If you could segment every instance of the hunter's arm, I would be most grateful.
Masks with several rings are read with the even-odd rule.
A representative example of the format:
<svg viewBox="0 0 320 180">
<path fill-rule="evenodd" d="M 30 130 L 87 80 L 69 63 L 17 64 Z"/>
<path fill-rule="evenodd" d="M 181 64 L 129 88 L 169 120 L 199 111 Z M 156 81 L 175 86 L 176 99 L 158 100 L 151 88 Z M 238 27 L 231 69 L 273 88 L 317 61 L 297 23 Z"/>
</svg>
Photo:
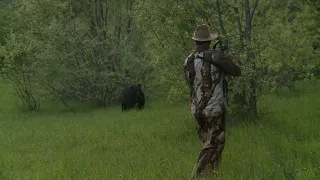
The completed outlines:
<svg viewBox="0 0 320 180">
<path fill-rule="evenodd" d="M 241 71 L 240 67 L 236 64 L 235 64 L 231 58 L 231 57 L 226 54 L 219 52 L 215 52 L 213 53 L 214 59 L 214 63 L 218 66 L 224 71 L 232 76 L 236 77 L 241 75 Z"/>
<path fill-rule="evenodd" d="M 188 59 L 189 58 L 185 59 L 184 64 L 184 71 L 183 69 L 184 73 L 184 77 L 187 84 L 190 84 L 190 74 L 188 70 Z"/>
<path fill-rule="evenodd" d="M 189 86 L 192 86 L 194 79 L 195 74 L 194 65 L 194 54 L 189 55 L 185 60 L 184 65 L 184 74 L 185 80 Z"/>
</svg>

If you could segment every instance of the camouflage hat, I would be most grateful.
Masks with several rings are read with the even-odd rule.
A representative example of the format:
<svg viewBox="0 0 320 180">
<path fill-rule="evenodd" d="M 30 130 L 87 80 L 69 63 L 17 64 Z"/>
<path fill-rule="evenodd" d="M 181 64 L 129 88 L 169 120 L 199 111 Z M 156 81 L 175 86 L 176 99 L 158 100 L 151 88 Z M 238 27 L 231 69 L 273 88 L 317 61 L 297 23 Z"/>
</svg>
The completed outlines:
<svg viewBox="0 0 320 180">
<path fill-rule="evenodd" d="M 194 32 L 194 36 L 192 38 L 193 40 L 198 41 L 210 41 L 216 39 L 218 37 L 218 33 L 217 32 L 211 33 L 208 25 L 204 24 L 200 25 L 199 24 Z"/>
</svg>

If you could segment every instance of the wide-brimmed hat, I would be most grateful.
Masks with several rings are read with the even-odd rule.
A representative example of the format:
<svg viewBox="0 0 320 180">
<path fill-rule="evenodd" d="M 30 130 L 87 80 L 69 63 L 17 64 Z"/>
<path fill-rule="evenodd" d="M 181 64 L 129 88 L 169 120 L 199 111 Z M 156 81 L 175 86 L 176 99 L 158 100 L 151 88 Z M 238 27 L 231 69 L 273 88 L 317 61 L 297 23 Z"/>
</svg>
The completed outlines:
<svg viewBox="0 0 320 180">
<path fill-rule="evenodd" d="M 194 36 L 192 38 L 193 40 L 198 41 L 210 41 L 216 39 L 218 37 L 218 33 L 216 32 L 210 32 L 210 29 L 208 25 L 204 24 L 197 26 L 195 31 L 194 32 Z"/>
</svg>

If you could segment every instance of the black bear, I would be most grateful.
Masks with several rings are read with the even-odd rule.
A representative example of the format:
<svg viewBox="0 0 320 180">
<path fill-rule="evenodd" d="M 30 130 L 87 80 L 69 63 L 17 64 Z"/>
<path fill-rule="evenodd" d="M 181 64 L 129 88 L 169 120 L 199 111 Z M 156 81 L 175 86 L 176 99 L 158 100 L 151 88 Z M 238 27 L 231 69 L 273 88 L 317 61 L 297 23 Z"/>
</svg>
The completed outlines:
<svg viewBox="0 0 320 180">
<path fill-rule="evenodd" d="M 145 101 L 145 97 L 144 93 L 141 88 L 141 84 L 137 84 L 139 85 L 133 85 L 124 89 L 122 93 L 121 102 L 122 107 L 122 111 L 125 111 L 136 107 L 136 104 L 138 109 L 143 109 L 144 107 Z"/>
</svg>

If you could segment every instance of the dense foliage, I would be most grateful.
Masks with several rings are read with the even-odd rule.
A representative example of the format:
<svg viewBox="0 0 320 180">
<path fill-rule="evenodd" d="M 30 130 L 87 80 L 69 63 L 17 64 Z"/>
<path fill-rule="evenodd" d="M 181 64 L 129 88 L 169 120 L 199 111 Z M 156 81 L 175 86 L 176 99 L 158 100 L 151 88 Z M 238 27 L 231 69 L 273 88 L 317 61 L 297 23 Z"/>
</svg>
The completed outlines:
<svg viewBox="0 0 320 180">
<path fill-rule="evenodd" d="M 18 95 L 29 108 L 34 109 L 39 108 L 39 101 L 46 100 L 50 97 L 59 98 L 66 106 L 71 99 L 83 103 L 92 103 L 104 106 L 109 106 L 117 103 L 122 89 L 128 84 L 137 83 L 143 84 L 147 96 L 164 95 L 170 102 L 180 102 L 188 97 L 188 90 L 183 78 L 183 62 L 194 46 L 191 37 L 196 25 L 202 23 L 207 23 L 216 30 L 220 32 L 223 43 L 228 45 L 228 53 L 232 55 L 243 71 L 243 76 L 234 80 L 230 85 L 233 97 L 231 103 L 235 106 L 240 105 L 241 109 L 248 111 L 253 115 L 257 115 L 257 101 L 261 93 L 285 86 L 293 90 L 295 81 L 300 79 L 311 78 L 319 72 L 319 56 L 320 36 L 319 28 L 320 2 L 315 0 L 300 1 L 296 0 L 275 1 L 243 0 L 222 0 L 202 1 L 198 0 L 182 1 L 166 0 L 162 1 L 148 0 L 98 0 L 94 1 L 80 0 L 19 0 L 15 1 L 4 1 L 0 8 L 0 60 L 1 76 L 8 78 L 15 84 Z"/>
</svg>

